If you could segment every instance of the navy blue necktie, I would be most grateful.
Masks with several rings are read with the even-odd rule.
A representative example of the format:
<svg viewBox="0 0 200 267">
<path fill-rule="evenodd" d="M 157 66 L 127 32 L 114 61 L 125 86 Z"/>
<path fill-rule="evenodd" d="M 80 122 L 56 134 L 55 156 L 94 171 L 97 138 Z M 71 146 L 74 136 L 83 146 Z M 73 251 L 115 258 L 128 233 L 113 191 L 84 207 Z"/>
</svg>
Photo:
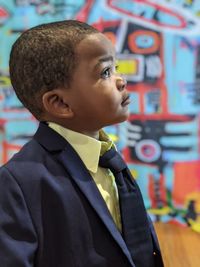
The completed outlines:
<svg viewBox="0 0 200 267">
<path fill-rule="evenodd" d="M 131 254 L 134 264 L 138 267 L 153 267 L 154 265 L 153 246 L 151 234 L 148 222 L 147 215 L 140 190 L 137 184 L 134 180 L 126 164 L 120 155 L 116 150 L 112 148 L 99 158 L 99 166 L 101 167 L 110 169 L 114 175 L 118 189 L 120 208 L 122 223 L 122 235 L 129 250 Z"/>
</svg>

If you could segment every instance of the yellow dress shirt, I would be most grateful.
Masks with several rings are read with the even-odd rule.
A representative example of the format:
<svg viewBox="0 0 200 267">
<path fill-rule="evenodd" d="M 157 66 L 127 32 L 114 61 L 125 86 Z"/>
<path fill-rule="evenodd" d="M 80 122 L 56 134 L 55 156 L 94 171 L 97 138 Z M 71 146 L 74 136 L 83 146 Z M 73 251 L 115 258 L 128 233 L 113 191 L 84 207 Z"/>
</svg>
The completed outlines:
<svg viewBox="0 0 200 267">
<path fill-rule="evenodd" d="M 88 136 L 65 128 L 55 123 L 49 122 L 48 125 L 57 132 L 69 142 L 74 149 L 78 154 L 93 178 L 103 198 L 114 221 L 119 231 L 121 231 L 121 219 L 119 205 L 118 193 L 117 188 L 114 177 L 112 173 L 109 169 L 102 168 L 98 166 L 99 158 L 102 154 L 111 148 L 114 144 L 109 138 L 103 130 L 100 130 L 99 135 L 99 140 Z"/>
</svg>

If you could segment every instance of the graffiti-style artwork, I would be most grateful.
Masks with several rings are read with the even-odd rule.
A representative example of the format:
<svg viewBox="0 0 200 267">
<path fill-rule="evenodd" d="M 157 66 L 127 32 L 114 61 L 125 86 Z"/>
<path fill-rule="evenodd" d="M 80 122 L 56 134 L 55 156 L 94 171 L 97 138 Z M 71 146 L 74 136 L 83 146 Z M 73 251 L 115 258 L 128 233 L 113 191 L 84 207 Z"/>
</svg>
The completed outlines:
<svg viewBox="0 0 200 267">
<path fill-rule="evenodd" d="M 11 46 L 21 32 L 38 24 L 66 19 L 77 19 L 89 23 L 105 34 L 116 46 L 118 70 L 126 79 L 131 100 L 129 121 L 121 124 L 107 127 L 106 130 L 117 144 L 118 148 L 122 153 L 141 189 L 146 207 L 153 220 L 176 223 L 182 225 L 188 225 L 200 233 L 200 118 L 199 114 L 200 108 L 200 8 L 199 1 L 169 0 L 163 1 L 147 0 L 143 1 L 139 0 L 89 0 L 83 1 L 75 0 L 71 1 L 59 0 L 19 0 L 7 1 L 0 0 L 0 45 L 1 49 L 0 58 L 0 134 L 1 164 L 7 161 L 33 134 L 37 127 L 37 123 L 32 116 L 21 104 L 14 94 L 10 83 L 8 69 L 8 59 Z"/>
</svg>

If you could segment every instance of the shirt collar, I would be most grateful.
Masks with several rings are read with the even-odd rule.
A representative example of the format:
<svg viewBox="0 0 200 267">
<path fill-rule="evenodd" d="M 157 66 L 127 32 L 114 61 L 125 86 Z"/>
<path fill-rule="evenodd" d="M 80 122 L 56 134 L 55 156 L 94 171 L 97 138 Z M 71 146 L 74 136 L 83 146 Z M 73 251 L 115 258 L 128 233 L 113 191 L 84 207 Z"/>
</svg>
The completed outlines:
<svg viewBox="0 0 200 267">
<path fill-rule="evenodd" d="M 70 144 L 78 154 L 88 170 L 94 173 L 96 173 L 98 168 L 99 158 L 99 157 L 113 146 L 113 142 L 103 130 L 99 130 L 99 140 L 80 133 L 70 130 L 59 125 L 55 123 L 49 122 L 48 125 L 57 132 L 70 143 Z"/>
</svg>

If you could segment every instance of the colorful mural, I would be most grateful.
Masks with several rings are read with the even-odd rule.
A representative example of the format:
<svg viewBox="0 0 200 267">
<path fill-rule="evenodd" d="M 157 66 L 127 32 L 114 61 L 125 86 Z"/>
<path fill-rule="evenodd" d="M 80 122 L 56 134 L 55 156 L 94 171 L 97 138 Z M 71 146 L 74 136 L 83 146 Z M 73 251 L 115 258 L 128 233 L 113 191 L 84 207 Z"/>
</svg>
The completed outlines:
<svg viewBox="0 0 200 267">
<path fill-rule="evenodd" d="M 0 0 L 0 124 L 0 135 L 1 165 L 5 162 L 30 138 L 37 128 L 37 123 L 32 116 L 21 104 L 16 97 L 11 87 L 8 70 L 8 59 L 11 46 L 21 32 L 33 26 L 43 23 L 71 18 L 81 20 L 93 25 L 109 37 L 115 45 L 118 59 L 119 71 L 127 80 L 132 102 L 130 106 L 130 119 L 125 123 L 105 128 L 116 142 L 128 164 L 142 191 L 146 207 L 153 220 L 177 223 L 184 226 L 189 225 L 200 233 L 200 118 L 199 114 L 200 108 L 200 6 L 199 1 L 167 0 L 160 1 L 148 0 L 144 1 L 138 0 L 84 0 L 12 0 L 8 1 Z"/>
</svg>

